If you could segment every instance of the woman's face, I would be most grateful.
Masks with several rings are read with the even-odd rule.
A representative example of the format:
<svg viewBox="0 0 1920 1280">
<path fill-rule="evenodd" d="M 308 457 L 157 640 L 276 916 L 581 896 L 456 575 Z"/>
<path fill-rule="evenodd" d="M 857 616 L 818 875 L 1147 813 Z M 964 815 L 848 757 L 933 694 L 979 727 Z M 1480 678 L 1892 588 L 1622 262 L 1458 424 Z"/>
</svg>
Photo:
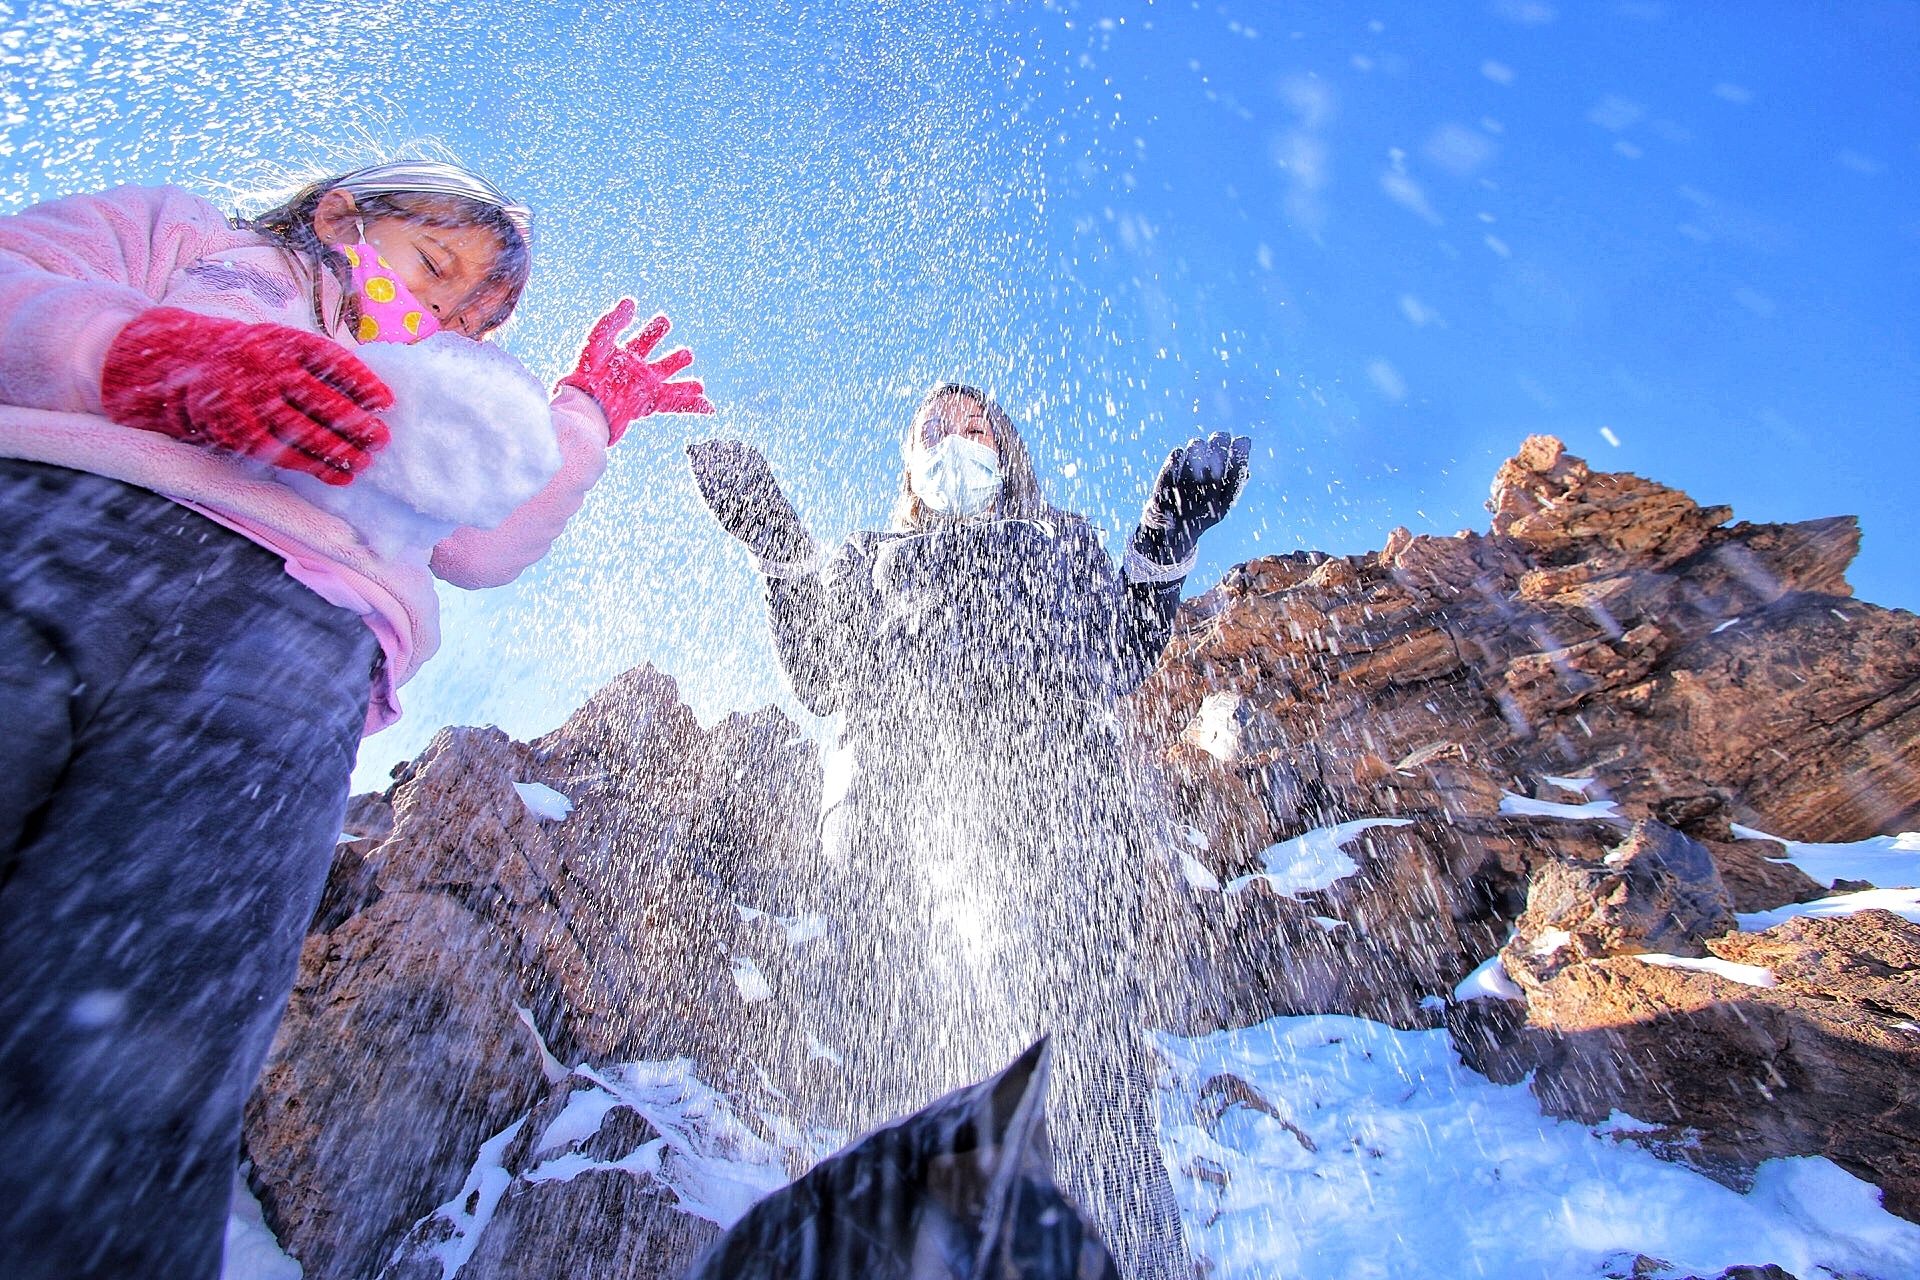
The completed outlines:
<svg viewBox="0 0 1920 1280">
<path fill-rule="evenodd" d="M 961 393 L 950 393 L 936 398 L 921 412 L 921 441 L 925 447 L 932 448 L 948 437 L 955 435 L 998 449 L 990 419 L 985 408 L 972 397 Z"/>
</svg>

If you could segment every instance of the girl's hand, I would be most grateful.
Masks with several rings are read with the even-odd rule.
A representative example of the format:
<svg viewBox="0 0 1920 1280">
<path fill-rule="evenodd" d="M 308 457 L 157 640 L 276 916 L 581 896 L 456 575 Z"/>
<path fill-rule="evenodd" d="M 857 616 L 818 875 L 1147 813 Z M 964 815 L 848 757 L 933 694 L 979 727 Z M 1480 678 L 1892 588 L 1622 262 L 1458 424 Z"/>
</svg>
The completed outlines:
<svg viewBox="0 0 1920 1280">
<path fill-rule="evenodd" d="M 389 431 L 374 415 L 393 406 L 391 390 L 350 351 L 318 335 L 271 323 L 249 323 L 160 306 L 140 314 L 118 334 L 106 353 L 101 386 L 105 415 L 123 425 L 242 454 L 277 467 L 305 472 L 334 485 L 348 485 L 389 441 Z"/>
<path fill-rule="evenodd" d="M 669 381 L 692 362 L 693 354 L 682 346 L 649 363 L 647 356 L 671 328 L 666 315 L 655 315 L 635 338 L 623 345 L 617 339 L 635 315 L 635 301 L 623 298 L 589 333 L 575 370 L 560 381 L 562 385 L 580 388 L 600 405 L 609 423 L 609 444 L 617 443 L 635 419 L 657 413 L 711 413 L 715 412 L 699 380 Z"/>
</svg>

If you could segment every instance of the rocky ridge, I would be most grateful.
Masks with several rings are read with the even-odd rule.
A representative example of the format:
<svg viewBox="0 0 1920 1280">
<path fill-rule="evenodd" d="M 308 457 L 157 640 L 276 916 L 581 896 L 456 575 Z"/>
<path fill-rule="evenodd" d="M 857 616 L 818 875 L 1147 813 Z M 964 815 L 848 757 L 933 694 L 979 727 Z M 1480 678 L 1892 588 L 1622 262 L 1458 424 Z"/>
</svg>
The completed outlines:
<svg viewBox="0 0 1920 1280">
<path fill-rule="evenodd" d="M 1882 1188 L 1890 1209 L 1920 1219 L 1920 927 L 1884 910 L 1742 930 L 1740 916 L 1822 896 L 1828 889 L 1734 828 L 1838 842 L 1920 825 L 1920 619 L 1853 600 L 1844 575 L 1860 536 L 1851 518 L 1753 525 L 1642 477 L 1594 471 L 1549 437 L 1531 437 L 1494 478 L 1491 531 L 1438 539 L 1395 531 L 1382 551 L 1349 558 L 1304 552 L 1251 561 L 1184 607 L 1171 649 L 1129 708 L 1132 742 L 1154 768 L 1199 883 L 1234 884 L 1278 842 L 1353 819 L 1394 818 L 1349 843 L 1357 873 L 1289 897 L 1259 879 L 1193 896 L 1207 997 L 1189 1034 L 1289 1013 L 1350 1012 L 1405 1027 L 1445 1024 L 1466 1062 L 1500 1081 L 1527 1078 L 1547 1109 L 1588 1120 L 1619 1109 L 1651 1124 L 1638 1140 L 1735 1185 L 1766 1156 L 1821 1153 Z M 684 1061 L 731 1099 L 742 1137 L 797 1156 L 808 1144 L 779 1121 L 834 1067 L 780 996 L 835 946 L 796 923 L 817 854 L 818 760 L 792 723 L 770 709 L 701 730 L 666 676 L 644 668 L 617 679 L 553 735 L 522 745 L 493 730 L 448 729 L 379 796 L 358 798 L 271 1062 L 247 1113 L 251 1176 L 270 1223 L 310 1277 L 439 1274 L 478 1150 L 519 1122 L 500 1154 L 501 1201 L 457 1274 L 470 1280 L 620 1263 L 636 1275 L 674 1275 L 717 1227 L 635 1170 L 698 1160 L 642 1114 L 610 1104 L 592 1127 L 557 1124 L 584 1086 L 570 1065 Z M 1461 981 L 1497 961 L 1511 998 L 1469 999 Z M 572 803 L 564 817 L 538 815 L 522 788 L 538 784 Z M 538 1163 L 571 1154 L 592 1177 L 540 1178 Z"/>
</svg>

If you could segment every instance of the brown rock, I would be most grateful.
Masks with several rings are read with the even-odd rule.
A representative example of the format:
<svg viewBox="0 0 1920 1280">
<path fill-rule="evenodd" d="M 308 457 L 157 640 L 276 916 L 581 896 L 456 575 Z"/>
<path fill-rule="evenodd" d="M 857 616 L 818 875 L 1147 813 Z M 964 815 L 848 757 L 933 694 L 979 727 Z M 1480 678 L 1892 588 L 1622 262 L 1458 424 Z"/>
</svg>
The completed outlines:
<svg viewBox="0 0 1920 1280">
<path fill-rule="evenodd" d="M 1823 1154 L 1883 1188 L 1888 1209 L 1920 1219 L 1920 1038 L 1889 1010 L 1908 1006 L 1920 977 L 1920 928 L 1888 913 L 1843 919 L 1791 922 L 1757 938 L 1736 934 L 1712 943 L 1716 952 L 1744 963 L 1770 958 L 1787 973 L 1778 987 L 1748 986 L 1709 972 L 1657 967 L 1627 956 L 1568 966 L 1532 994 L 1528 1008 L 1536 1091 L 1550 1110 L 1594 1120 L 1616 1107 L 1649 1122 L 1698 1131 L 1693 1156 L 1727 1179 L 1764 1157 Z"/>
<path fill-rule="evenodd" d="M 1732 897 L 1734 909 L 1739 912 L 1765 911 L 1794 902 L 1810 901 L 1826 895 L 1827 890 L 1792 863 L 1774 860 L 1785 850 L 1779 844 L 1769 841 L 1703 839 Z"/>
<path fill-rule="evenodd" d="M 511 1121 L 543 1087 L 539 1049 L 515 1009 L 522 996 L 512 965 L 483 921 L 443 894 L 387 894 L 330 933 L 310 936 L 303 953 L 300 975 L 268 1063 L 246 1111 L 246 1143 L 262 1208 L 285 1248 L 315 1280 L 357 1280 L 375 1271 L 412 1223 L 457 1191 L 476 1147 Z"/>
<path fill-rule="evenodd" d="M 1707 940 L 1735 927 L 1730 898 L 1705 848 L 1657 822 L 1636 823 L 1629 838 L 1599 862 L 1551 861 L 1532 873 L 1525 910 L 1516 924 L 1515 936 L 1501 952 L 1507 974 L 1524 987 L 1538 989 L 1571 964 L 1599 958 L 1651 952 L 1698 958 L 1707 954 Z"/>
</svg>

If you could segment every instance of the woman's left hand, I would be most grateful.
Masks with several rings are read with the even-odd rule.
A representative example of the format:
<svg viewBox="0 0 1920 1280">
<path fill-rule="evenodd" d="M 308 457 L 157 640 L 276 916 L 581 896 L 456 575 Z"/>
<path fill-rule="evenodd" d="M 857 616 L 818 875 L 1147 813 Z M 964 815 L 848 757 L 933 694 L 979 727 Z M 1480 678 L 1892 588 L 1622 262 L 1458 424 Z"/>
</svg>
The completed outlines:
<svg viewBox="0 0 1920 1280">
<path fill-rule="evenodd" d="M 618 442 L 635 419 L 657 413 L 686 413 L 709 414 L 716 412 L 699 380 L 671 381 L 694 360 L 691 351 L 681 346 L 652 361 L 647 357 L 670 329 L 670 322 L 664 314 L 655 315 L 634 338 L 622 345 L 618 335 L 631 323 L 637 307 L 633 299 L 623 299 L 589 332 L 575 370 L 561 380 L 561 385 L 575 387 L 593 397 L 608 418 L 610 445 Z"/>
<path fill-rule="evenodd" d="M 1217 431 L 1204 439 L 1196 438 L 1170 455 L 1158 476 L 1141 523 L 1166 532 L 1171 547 L 1183 559 L 1203 533 L 1221 521 L 1246 484 L 1250 470 L 1251 438 Z"/>
</svg>

